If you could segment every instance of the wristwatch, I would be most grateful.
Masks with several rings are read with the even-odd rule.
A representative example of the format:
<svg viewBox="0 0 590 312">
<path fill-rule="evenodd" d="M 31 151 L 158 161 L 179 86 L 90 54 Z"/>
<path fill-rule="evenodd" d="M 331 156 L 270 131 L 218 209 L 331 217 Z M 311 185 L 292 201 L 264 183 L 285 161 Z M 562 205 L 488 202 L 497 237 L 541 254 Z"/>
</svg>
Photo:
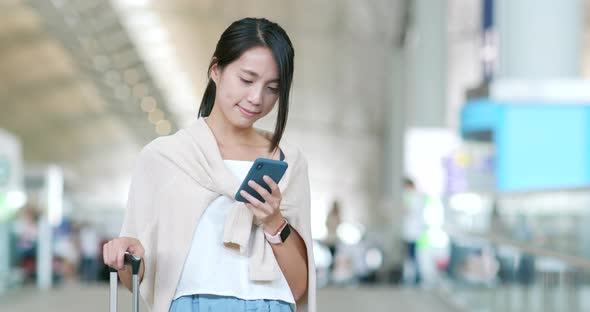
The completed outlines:
<svg viewBox="0 0 590 312">
<path fill-rule="evenodd" d="M 283 224 L 276 234 L 273 235 L 268 233 L 264 231 L 265 236 L 267 241 L 272 244 L 280 244 L 286 241 L 291 232 L 290 226 L 286 219 L 285 219 Z"/>
</svg>

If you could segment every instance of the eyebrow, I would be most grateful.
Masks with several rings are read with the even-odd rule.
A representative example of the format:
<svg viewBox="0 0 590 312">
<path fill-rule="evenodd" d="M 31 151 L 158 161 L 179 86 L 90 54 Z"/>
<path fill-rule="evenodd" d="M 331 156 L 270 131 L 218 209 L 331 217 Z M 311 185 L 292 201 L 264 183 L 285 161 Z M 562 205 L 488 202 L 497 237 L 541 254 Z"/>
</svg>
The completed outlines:
<svg viewBox="0 0 590 312">
<path fill-rule="evenodd" d="M 241 69 L 241 71 L 246 73 L 255 77 L 259 77 L 259 76 L 256 72 L 246 69 Z M 279 79 L 277 78 L 275 79 L 273 79 L 269 81 L 269 83 L 273 83 L 274 82 L 278 83 L 279 81 Z"/>
</svg>

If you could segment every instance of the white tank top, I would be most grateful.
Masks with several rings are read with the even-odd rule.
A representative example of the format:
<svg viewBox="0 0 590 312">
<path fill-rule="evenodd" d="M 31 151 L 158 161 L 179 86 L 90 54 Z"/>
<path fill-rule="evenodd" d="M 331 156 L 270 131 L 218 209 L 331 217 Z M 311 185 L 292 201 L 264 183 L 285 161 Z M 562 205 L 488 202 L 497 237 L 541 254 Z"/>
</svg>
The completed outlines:
<svg viewBox="0 0 590 312">
<path fill-rule="evenodd" d="M 184 265 L 183 271 L 175 294 L 174 299 L 187 295 L 202 294 L 209 294 L 225 296 L 231 296 L 247 300 L 265 299 L 285 301 L 291 303 L 295 302 L 286 280 L 282 272 L 280 279 L 268 282 L 261 282 L 251 281 L 248 276 L 249 258 L 227 249 L 222 243 L 223 229 L 224 222 L 234 201 L 226 196 L 221 196 L 213 201 L 200 218 L 195 230 L 190 250 Z M 248 161 L 224 160 L 226 166 L 240 181 L 244 179 L 253 162 Z"/>
</svg>

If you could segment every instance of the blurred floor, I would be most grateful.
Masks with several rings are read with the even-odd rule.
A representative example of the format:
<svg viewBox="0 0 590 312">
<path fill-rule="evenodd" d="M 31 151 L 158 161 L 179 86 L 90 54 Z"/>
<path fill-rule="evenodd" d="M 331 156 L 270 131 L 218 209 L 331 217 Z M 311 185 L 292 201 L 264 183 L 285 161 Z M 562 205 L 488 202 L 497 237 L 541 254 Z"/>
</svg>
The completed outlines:
<svg viewBox="0 0 590 312">
<path fill-rule="evenodd" d="M 532 311 L 555 312 L 568 311 L 566 312 L 590 311 L 590 288 L 582 286 L 574 287 L 557 287 L 559 286 L 545 287 L 538 285 L 532 287 L 510 286 L 505 285 L 497 288 L 476 288 L 461 291 L 462 296 L 459 304 L 471 307 L 477 311 Z"/>
<path fill-rule="evenodd" d="M 415 290 L 395 288 L 369 288 L 353 289 L 329 288 L 320 290 L 318 296 L 318 312 L 343 311 L 369 311 L 373 312 L 386 311 L 413 311 L 417 312 L 428 311 L 446 312 L 456 311 L 443 302 L 439 298 L 432 294 Z M 101 284 L 92 286 L 85 285 L 83 286 L 74 284 L 46 292 L 41 292 L 35 289 L 20 290 L 11 292 L 6 296 L 0 297 L 0 311 L 22 312 L 27 311 L 54 311 L 67 312 L 72 311 L 101 312 L 108 311 L 108 285 Z M 119 289 L 119 311 L 131 311 L 131 298 L 130 293 L 123 289 Z M 144 306 L 140 304 L 140 311 L 146 311 Z"/>
</svg>

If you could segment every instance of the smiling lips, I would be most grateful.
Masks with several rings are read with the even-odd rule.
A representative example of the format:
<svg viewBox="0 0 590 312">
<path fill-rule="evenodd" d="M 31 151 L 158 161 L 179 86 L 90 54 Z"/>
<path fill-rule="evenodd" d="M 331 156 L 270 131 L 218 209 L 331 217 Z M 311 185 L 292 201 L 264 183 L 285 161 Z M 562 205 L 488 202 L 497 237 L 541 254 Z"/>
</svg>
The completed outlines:
<svg viewBox="0 0 590 312">
<path fill-rule="evenodd" d="M 250 111 L 244 108 L 239 105 L 237 105 L 241 112 L 245 115 L 249 117 L 251 117 L 257 114 L 259 113 L 257 112 Z"/>
</svg>

